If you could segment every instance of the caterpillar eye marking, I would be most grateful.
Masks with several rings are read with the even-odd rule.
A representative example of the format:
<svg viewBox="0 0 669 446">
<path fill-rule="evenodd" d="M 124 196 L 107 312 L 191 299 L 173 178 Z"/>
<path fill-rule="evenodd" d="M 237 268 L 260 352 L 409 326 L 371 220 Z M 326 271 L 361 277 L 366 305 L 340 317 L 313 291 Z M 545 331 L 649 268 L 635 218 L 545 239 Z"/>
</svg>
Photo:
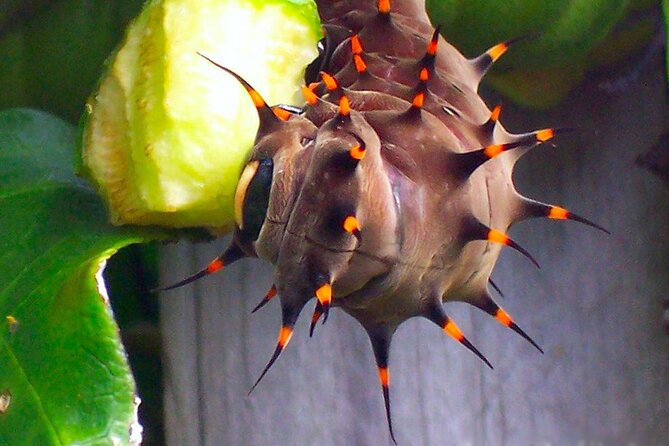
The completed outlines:
<svg viewBox="0 0 669 446">
<path fill-rule="evenodd" d="M 234 209 L 235 223 L 240 230 L 243 230 L 244 225 L 243 216 L 243 207 L 249 185 L 251 181 L 254 177 L 258 169 L 260 162 L 257 160 L 251 160 L 245 167 L 240 178 L 235 192 L 234 201 Z"/>
<path fill-rule="evenodd" d="M 239 233 L 241 241 L 245 243 L 256 240 L 258 236 L 265 218 L 269 204 L 269 198 L 272 181 L 273 169 L 273 161 L 270 157 L 259 160 L 251 160 L 244 169 L 235 192 L 234 203 L 235 220 Z"/>
</svg>

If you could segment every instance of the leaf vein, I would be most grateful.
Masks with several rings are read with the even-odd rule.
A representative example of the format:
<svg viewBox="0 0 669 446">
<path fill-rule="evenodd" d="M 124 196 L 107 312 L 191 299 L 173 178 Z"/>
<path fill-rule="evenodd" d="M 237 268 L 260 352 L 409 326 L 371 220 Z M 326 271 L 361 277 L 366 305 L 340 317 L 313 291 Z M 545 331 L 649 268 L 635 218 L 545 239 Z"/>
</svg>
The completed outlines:
<svg viewBox="0 0 669 446">
<path fill-rule="evenodd" d="M 38 392 L 30 380 L 26 372 L 18 360 L 10 345 L 5 338 L 2 338 L 10 358 L 22 375 L 30 391 L 36 402 L 37 407 L 40 414 L 51 431 L 52 435 L 58 440 L 58 444 L 63 445 L 64 443 L 55 427 L 48 416 L 46 410 L 45 410 Z"/>
</svg>

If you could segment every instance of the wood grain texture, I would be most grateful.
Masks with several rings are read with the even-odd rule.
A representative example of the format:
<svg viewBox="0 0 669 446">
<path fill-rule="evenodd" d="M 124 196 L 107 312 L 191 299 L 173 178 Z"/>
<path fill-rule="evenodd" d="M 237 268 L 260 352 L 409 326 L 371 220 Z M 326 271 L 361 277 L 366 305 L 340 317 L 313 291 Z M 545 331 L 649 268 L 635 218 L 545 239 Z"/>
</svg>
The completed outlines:
<svg viewBox="0 0 669 446">
<path fill-rule="evenodd" d="M 607 227 L 614 235 L 608 236 L 577 223 L 536 220 L 517 224 L 510 233 L 543 264 L 539 271 L 517 253 L 505 250 L 492 276 L 507 296 L 497 301 L 547 350 L 544 356 L 483 313 L 456 303 L 445 308 L 496 368 L 491 370 L 425 320 L 413 320 L 401 326 L 395 337 L 391 357 L 391 394 L 396 434 L 400 445 L 497 445 L 658 444 L 669 442 L 669 339 L 662 329 L 662 300 L 669 291 L 669 196 L 661 181 L 634 164 L 637 155 L 655 143 L 667 116 L 664 80 L 659 60 L 653 71 L 642 77 L 633 89 L 613 98 L 590 86 L 579 91 L 559 108 L 548 113 L 530 113 L 506 107 L 501 118 L 509 130 L 517 132 L 552 125 L 577 127 L 579 132 L 559 137 L 557 149 L 547 145 L 538 148 L 519 163 L 515 178 L 520 190 L 528 196 L 564 206 Z M 390 444 L 373 358 L 367 337 L 354 320 L 335 309 L 324 327 L 319 325 L 313 340 L 308 338 L 308 313 L 299 320 L 292 343 L 252 396 L 246 394 L 273 351 L 280 322 L 278 302 L 273 302 L 252 317 L 250 312 L 272 283 L 271 267 L 257 260 L 243 260 L 229 269 L 186 288 L 163 295 L 161 315 L 165 349 L 168 444 L 189 446 L 318 444 L 339 446 Z M 226 240 L 209 245 L 166 246 L 162 262 L 163 283 L 173 282 L 202 267 L 226 246 Z"/>
</svg>

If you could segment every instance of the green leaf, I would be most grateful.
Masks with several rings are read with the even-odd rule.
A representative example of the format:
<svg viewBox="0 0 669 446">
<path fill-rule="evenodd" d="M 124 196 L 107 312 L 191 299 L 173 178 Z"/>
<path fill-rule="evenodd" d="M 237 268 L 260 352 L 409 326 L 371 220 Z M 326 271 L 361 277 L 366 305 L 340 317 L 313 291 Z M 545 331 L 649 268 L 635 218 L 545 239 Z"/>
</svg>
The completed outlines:
<svg viewBox="0 0 669 446">
<path fill-rule="evenodd" d="M 74 444 L 121 445 L 130 444 L 130 429 L 135 419 L 134 384 L 102 284 L 94 279 L 104 261 L 118 249 L 129 244 L 168 237 L 170 233 L 152 228 L 116 228 L 107 223 L 106 211 L 96 194 L 72 174 L 71 165 L 76 129 L 62 121 L 45 113 L 28 110 L 13 110 L 0 113 L 0 285 L 0 445 L 67 445 Z"/>
<path fill-rule="evenodd" d="M 588 71 L 618 63 L 641 49 L 650 42 L 654 31 L 657 0 L 550 0 L 539 2 L 531 0 L 426 0 L 427 11 L 433 23 L 442 25 L 442 32 L 448 41 L 469 57 L 474 57 L 496 43 L 510 38 L 525 37 L 497 62 L 485 79 L 490 85 L 520 105 L 535 108 L 547 108 L 557 104 L 584 79 Z"/>
<path fill-rule="evenodd" d="M 5 5 L 6 0 L 1 0 L 0 10 L 0 108 L 32 106 L 51 111 L 75 123 L 82 112 L 85 100 L 94 88 L 102 70 L 104 61 L 115 46 L 120 42 L 126 24 L 139 10 L 144 0 L 32 0 L 21 2 L 13 0 Z"/>
<path fill-rule="evenodd" d="M 623 17 L 630 0 L 550 0 L 539 2 L 532 0 L 427 0 L 426 5 L 432 22 L 440 24 L 447 40 L 469 56 L 476 56 L 491 46 L 503 40 L 524 36 L 528 38 L 507 54 L 496 65 L 496 71 L 513 69 L 529 72 L 580 62 L 610 31 Z"/>
</svg>

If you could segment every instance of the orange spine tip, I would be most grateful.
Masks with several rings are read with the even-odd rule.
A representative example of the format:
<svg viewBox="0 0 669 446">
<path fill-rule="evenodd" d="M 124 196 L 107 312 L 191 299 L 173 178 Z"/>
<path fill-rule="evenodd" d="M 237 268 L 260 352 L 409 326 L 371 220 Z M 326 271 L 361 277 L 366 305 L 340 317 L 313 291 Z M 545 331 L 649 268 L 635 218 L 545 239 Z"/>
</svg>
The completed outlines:
<svg viewBox="0 0 669 446">
<path fill-rule="evenodd" d="M 272 286 L 268 292 L 266 294 L 265 299 L 269 301 L 277 295 L 277 290 L 276 285 L 272 285 Z"/>
<path fill-rule="evenodd" d="M 291 117 L 291 113 L 288 111 L 280 107 L 276 106 L 272 108 L 272 110 L 277 117 L 283 121 L 287 121 Z"/>
<path fill-rule="evenodd" d="M 450 336 L 459 342 L 461 342 L 464 340 L 464 336 L 460 330 L 454 322 L 450 320 L 449 319 L 443 327 L 443 331 Z"/>
<path fill-rule="evenodd" d="M 509 47 L 507 43 L 503 42 L 496 45 L 491 48 L 486 52 L 493 62 L 498 60 L 508 49 Z"/>
<path fill-rule="evenodd" d="M 358 145 L 355 146 L 349 150 L 349 155 L 354 159 L 359 161 L 363 159 L 365 155 L 366 151 L 362 146 Z"/>
<path fill-rule="evenodd" d="M 335 78 L 327 73 L 323 72 L 322 71 L 321 75 L 326 87 L 329 91 L 333 91 L 337 89 L 338 88 L 338 84 Z"/>
<path fill-rule="evenodd" d="M 380 367 L 378 368 L 379 378 L 382 386 L 385 387 L 389 387 L 390 381 L 389 371 L 387 367 Z"/>
<path fill-rule="evenodd" d="M 367 65 L 359 54 L 354 54 L 353 59 L 356 70 L 359 74 L 365 73 L 367 69 Z"/>
<path fill-rule="evenodd" d="M 570 214 L 566 209 L 560 207 L 554 206 L 552 206 L 549 211 L 548 218 L 553 219 L 561 220 L 565 220 L 569 218 Z"/>
<path fill-rule="evenodd" d="M 415 108 L 422 108 L 425 98 L 425 93 L 421 92 L 418 92 L 414 97 L 412 102 L 412 106 Z"/>
<path fill-rule="evenodd" d="M 339 114 L 342 116 L 349 116 L 350 112 L 350 103 L 348 99 L 345 95 L 342 95 L 339 100 Z"/>
<path fill-rule="evenodd" d="M 489 158 L 493 158 L 499 155 L 505 151 L 506 146 L 503 144 L 492 144 L 494 145 L 487 146 L 484 150 L 484 154 Z"/>
<path fill-rule="evenodd" d="M 493 229 L 490 229 L 488 233 L 487 239 L 488 241 L 501 244 L 506 245 L 509 243 L 509 237 L 501 231 Z"/>
<path fill-rule="evenodd" d="M 316 291 L 316 296 L 318 300 L 322 305 L 326 306 L 330 304 L 332 297 L 332 288 L 330 284 L 326 283 L 318 288 Z"/>
<path fill-rule="evenodd" d="M 265 106 L 265 102 L 258 92 L 253 89 L 248 89 L 248 92 L 256 108 L 261 108 Z"/>
<path fill-rule="evenodd" d="M 343 227 L 345 231 L 352 234 L 359 231 L 359 224 L 357 219 L 353 216 L 347 216 L 344 221 L 343 223 Z"/>
<path fill-rule="evenodd" d="M 503 309 L 499 308 L 498 308 L 495 315 L 495 319 L 503 325 L 509 327 L 513 324 L 513 321 L 509 314 L 504 311 Z"/>
<path fill-rule="evenodd" d="M 379 13 L 383 14 L 387 14 L 390 13 L 391 6 L 390 5 L 390 0 L 379 0 L 377 5 Z"/>
<path fill-rule="evenodd" d="M 318 100 L 318 96 L 314 93 L 312 89 L 311 89 L 305 85 L 301 89 L 306 101 L 309 105 L 313 105 L 317 104 Z"/>
<path fill-rule="evenodd" d="M 496 105 L 491 112 L 490 119 L 493 122 L 497 122 L 499 119 L 501 112 L 501 105 Z"/>
<path fill-rule="evenodd" d="M 358 55 L 362 53 L 363 49 L 359 38 L 358 35 L 353 35 L 351 38 L 351 48 L 352 52 L 354 55 Z"/>
<path fill-rule="evenodd" d="M 282 349 L 286 347 L 286 346 L 290 341 L 293 333 L 293 329 L 291 327 L 287 326 L 282 326 L 280 330 L 278 341 L 278 346 Z"/>
<path fill-rule="evenodd" d="M 439 34 L 435 32 L 435 35 L 433 39 L 429 42 L 427 50 L 427 54 L 430 56 L 435 56 L 437 51 L 438 45 L 438 38 Z"/>
<path fill-rule="evenodd" d="M 427 68 L 423 68 L 420 70 L 419 77 L 420 81 L 425 82 L 429 80 L 429 71 Z"/>
<path fill-rule="evenodd" d="M 209 264 L 206 269 L 207 273 L 213 273 L 223 268 L 224 266 L 224 262 L 220 259 L 216 259 L 209 263 Z"/>
<path fill-rule="evenodd" d="M 540 142 L 544 142 L 551 139 L 555 136 L 555 130 L 553 129 L 544 129 L 536 132 L 535 135 L 536 139 Z"/>
</svg>

